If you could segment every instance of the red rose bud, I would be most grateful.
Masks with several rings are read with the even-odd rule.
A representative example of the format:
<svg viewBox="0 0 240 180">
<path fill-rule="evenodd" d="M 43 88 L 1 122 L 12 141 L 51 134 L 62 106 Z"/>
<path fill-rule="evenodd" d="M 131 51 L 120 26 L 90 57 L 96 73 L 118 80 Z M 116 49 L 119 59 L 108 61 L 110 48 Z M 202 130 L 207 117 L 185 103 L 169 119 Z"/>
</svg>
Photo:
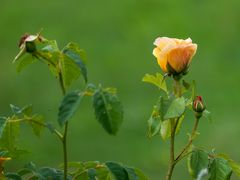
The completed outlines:
<svg viewBox="0 0 240 180">
<path fill-rule="evenodd" d="M 195 112 L 202 113 L 205 109 L 205 105 L 204 104 L 201 96 L 196 96 L 193 102 L 193 109 Z"/>
</svg>

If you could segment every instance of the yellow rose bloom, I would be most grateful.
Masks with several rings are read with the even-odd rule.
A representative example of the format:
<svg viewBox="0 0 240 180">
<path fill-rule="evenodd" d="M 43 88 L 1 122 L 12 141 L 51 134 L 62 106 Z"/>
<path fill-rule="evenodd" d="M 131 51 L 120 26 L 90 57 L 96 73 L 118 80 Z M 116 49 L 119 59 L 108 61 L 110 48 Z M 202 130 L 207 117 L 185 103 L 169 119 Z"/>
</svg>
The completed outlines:
<svg viewBox="0 0 240 180">
<path fill-rule="evenodd" d="M 192 40 L 189 38 L 185 40 L 173 38 L 164 37 L 160 37 L 155 40 L 154 45 L 158 46 L 153 50 L 153 54 L 157 59 L 157 61 L 161 68 L 165 73 L 176 75 L 185 72 L 188 68 L 190 64 L 192 58 L 195 54 L 197 49 L 197 44 L 192 43 Z"/>
</svg>

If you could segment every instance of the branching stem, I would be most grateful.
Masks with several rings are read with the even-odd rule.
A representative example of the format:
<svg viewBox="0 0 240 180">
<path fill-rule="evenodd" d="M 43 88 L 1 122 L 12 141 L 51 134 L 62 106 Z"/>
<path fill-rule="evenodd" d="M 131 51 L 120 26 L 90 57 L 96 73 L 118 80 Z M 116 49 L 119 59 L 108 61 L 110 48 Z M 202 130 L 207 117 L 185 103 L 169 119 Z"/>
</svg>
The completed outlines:
<svg viewBox="0 0 240 180">
<path fill-rule="evenodd" d="M 180 118 L 178 118 L 175 122 L 173 118 L 171 121 L 171 132 L 170 149 L 170 158 L 168 171 L 165 179 L 167 180 L 171 180 L 171 179 L 175 165 L 181 160 L 191 153 L 191 152 L 188 151 L 196 135 L 197 129 L 199 122 L 200 117 L 196 117 L 196 118 L 192 132 L 188 142 L 184 148 L 182 150 L 177 156 L 176 159 L 174 153 L 175 135 L 176 131 L 179 121 Z"/>
<path fill-rule="evenodd" d="M 180 117 L 179 117 L 176 119 L 171 119 L 171 131 L 170 148 L 170 157 L 168 171 L 165 179 L 167 180 L 171 180 L 171 179 L 175 165 L 181 160 L 185 157 L 192 152 L 188 152 L 189 149 L 196 135 L 197 128 L 199 123 L 199 117 L 195 116 L 196 119 L 195 122 L 191 135 L 187 144 L 177 156 L 175 159 L 175 151 L 174 153 L 175 145 L 175 136 L 176 132 Z M 175 80 L 174 83 L 174 93 L 176 97 L 181 97 L 182 95 L 180 80 Z"/>
<path fill-rule="evenodd" d="M 197 118 L 196 116 L 196 118 L 193 129 L 191 135 L 187 144 L 182 150 L 176 158 L 175 160 L 177 163 L 180 159 L 181 160 L 185 153 L 187 153 L 187 152 L 193 141 L 196 135 L 197 129 L 199 123 L 199 119 L 201 118 Z"/>
<path fill-rule="evenodd" d="M 174 148 L 175 144 L 175 137 L 176 131 L 179 121 L 180 117 L 176 118 L 178 119 L 171 119 L 171 131 L 170 148 L 170 156 L 169 165 L 166 177 L 165 179 L 168 180 L 170 180 L 172 176 L 174 168 L 176 163 L 175 162 L 175 151 L 174 153 L 175 146 Z M 180 82 L 179 80 L 175 80 L 174 83 L 174 93 L 176 97 L 181 97 L 182 95 Z"/>
<path fill-rule="evenodd" d="M 38 125 L 43 127 L 48 128 L 47 124 L 42 122 L 36 121 L 34 119 L 30 118 L 21 118 L 23 119 L 18 119 L 10 120 L 8 121 L 12 123 L 19 122 L 29 122 L 34 123 Z M 63 136 L 57 129 L 53 129 L 53 133 L 60 139 L 61 142 L 63 140 Z"/>
<path fill-rule="evenodd" d="M 64 127 L 64 131 L 62 136 L 61 134 L 61 141 L 63 146 L 63 150 L 64 166 L 64 180 L 67 180 L 67 176 L 68 172 L 66 171 L 68 171 L 67 166 L 68 159 L 67 152 L 67 138 L 68 126 L 68 122 L 66 122 Z M 59 60 L 59 64 L 54 64 L 54 62 L 53 62 L 47 57 L 40 53 L 37 53 L 36 56 L 40 57 L 45 60 L 51 65 L 57 68 L 58 70 L 58 78 L 62 92 L 63 95 L 67 94 L 66 93 L 66 92 L 65 83 L 64 85 L 62 70 L 60 61 Z"/>
</svg>

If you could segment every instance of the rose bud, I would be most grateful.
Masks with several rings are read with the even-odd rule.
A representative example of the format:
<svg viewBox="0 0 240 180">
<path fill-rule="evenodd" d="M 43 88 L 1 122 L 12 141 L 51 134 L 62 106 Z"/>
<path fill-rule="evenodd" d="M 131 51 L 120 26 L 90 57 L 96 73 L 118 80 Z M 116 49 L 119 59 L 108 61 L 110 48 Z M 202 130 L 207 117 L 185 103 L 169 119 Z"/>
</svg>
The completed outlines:
<svg viewBox="0 0 240 180">
<path fill-rule="evenodd" d="M 197 44 L 192 43 L 192 40 L 189 38 L 185 40 L 173 38 L 164 37 L 160 37 L 155 40 L 154 45 L 156 45 L 156 47 L 153 51 L 153 55 L 157 58 L 157 61 L 163 71 L 169 75 L 177 76 L 178 75 L 185 75 L 187 72 L 193 56 L 195 55 L 197 48 Z"/>
<path fill-rule="evenodd" d="M 20 38 L 19 45 L 20 51 L 16 57 L 15 58 L 13 62 L 13 63 L 17 60 L 24 54 L 27 52 L 28 53 L 35 54 L 33 53 L 37 51 L 36 45 L 41 42 L 45 40 L 44 39 L 40 34 L 34 35 L 25 34 Z"/>
<path fill-rule="evenodd" d="M 39 41 L 41 41 L 41 39 L 39 35 L 30 35 L 26 34 L 22 36 L 20 40 L 19 45 L 20 49 L 25 49 L 26 52 L 31 53 L 35 52 L 36 50 L 36 45 L 35 43 Z"/>
<path fill-rule="evenodd" d="M 205 109 L 205 105 L 204 104 L 201 96 L 196 96 L 193 102 L 192 107 L 193 109 L 196 113 L 196 117 L 200 118 L 202 115 L 202 113 Z"/>
</svg>

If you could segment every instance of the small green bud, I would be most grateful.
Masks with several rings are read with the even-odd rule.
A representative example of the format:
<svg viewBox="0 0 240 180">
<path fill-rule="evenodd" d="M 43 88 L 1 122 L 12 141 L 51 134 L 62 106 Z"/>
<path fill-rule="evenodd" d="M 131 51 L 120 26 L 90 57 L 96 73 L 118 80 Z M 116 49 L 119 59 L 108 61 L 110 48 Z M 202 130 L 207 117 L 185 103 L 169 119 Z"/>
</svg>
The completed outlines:
<svg viewBox="0 0 240 180">
<path fill-rule="evenodd" d="M 31 53 L 35 52 L 36 51 L 36 47 L 35 42 L 31 41 L 27 41 L 26 44 L 26 52 Z"/>
</svg>

